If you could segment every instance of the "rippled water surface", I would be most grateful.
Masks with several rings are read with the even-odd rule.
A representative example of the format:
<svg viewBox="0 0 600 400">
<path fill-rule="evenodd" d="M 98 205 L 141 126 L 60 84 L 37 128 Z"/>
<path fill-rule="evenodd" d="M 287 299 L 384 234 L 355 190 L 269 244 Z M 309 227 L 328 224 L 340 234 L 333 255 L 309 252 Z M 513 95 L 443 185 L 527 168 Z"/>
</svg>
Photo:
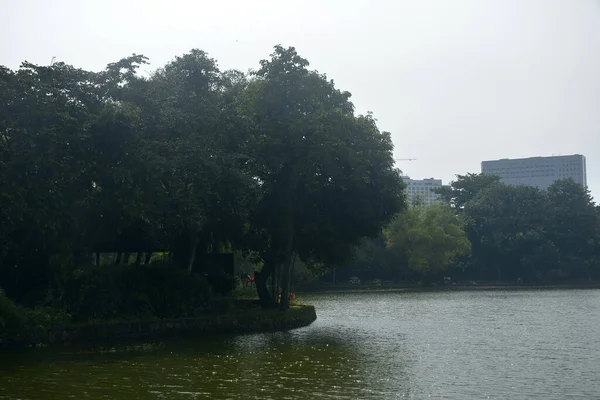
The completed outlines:
<svg viewBox="0 0 600 400">
<path fill-rule="evenodd" d="M 317 306 L 318 320 L 310 327 L 283 333 L 139 344 L 111 349 L 47 349 L 0 353 L 0 399 L 389 399 L 400 398 L 429 399 L 600 399 L 600 290 L 546 291 L 443 292 L 433 293 L 359 293 L 304 296 L 305 301 Z"/>
</svg>

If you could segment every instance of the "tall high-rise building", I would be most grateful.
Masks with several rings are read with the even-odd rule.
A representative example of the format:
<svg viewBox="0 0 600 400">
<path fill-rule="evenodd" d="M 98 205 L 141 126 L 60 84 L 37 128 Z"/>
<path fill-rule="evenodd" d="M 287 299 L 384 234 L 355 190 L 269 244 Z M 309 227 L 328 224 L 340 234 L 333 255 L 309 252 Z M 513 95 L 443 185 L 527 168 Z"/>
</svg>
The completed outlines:
<svg viewBox="0 0 600 400">
<path fill-rule="evenodd" d="M 484 161 L 480 164 L 482 173 L 486 174 L 499 176 L 502 182 L 509 185 L 521 185 L 534 186 L 542 189 L 546 189 L 555 181 L 559 179 L 571 178 L 576 182 L 586 187 L 587 185 L 586 168 L 586 158 L 582 155 L 577 154 L 573 155 L 544 157 L 534 157 L 518 159 L 505 159 L 489 161 Z"/>
<path fill-rule="evenodd" d="M 418 198 L 423 201 L 424 204 L 429 205 L 438 200 L 440 196 L 432 190 L 442 187 L 442 180 L 432 178 L 419 180 L 411 178 L 407 176 L 401 176 L 407 185 L 407 197 L 409 204 L 413 203 Z"/>
</svg>

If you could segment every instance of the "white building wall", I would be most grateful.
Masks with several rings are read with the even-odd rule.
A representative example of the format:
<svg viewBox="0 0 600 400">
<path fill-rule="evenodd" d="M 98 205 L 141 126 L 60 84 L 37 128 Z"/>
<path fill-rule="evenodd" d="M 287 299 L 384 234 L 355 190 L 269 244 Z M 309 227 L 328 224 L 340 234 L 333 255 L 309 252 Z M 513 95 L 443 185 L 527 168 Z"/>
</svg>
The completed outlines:
<svg viewBox="0 0 600 400">
<path fill-rule="evenodd" d="M 537 157 L 518 159 L 505 159 L 489 161 L 484 161 L 480 164 L 482 173 L 486 174 L 499 176 L 502 182 L 509 185 L 523 185 L 534 186 L 542 189 L 546 189 L 556 180 L 570 177 L 576 182 L 587 187 L 586 166 L 586 161 L 584 155 L 569 155 L 567 156 Z"/>
<path fill-rule="evenodd" d="M 438 200 L 440 196 L 432 191 L 433 189 L 442 188 L 442 180 L 432 178 L 419 180 L 411 178 L 407 176 L 402 176 L 403 179 L 407 185 L 406 192 L 407 190 L 407 197 L 409 204 L 418 197 L 422 199 L 425 204 L 429 205 Z"/>
</svg>

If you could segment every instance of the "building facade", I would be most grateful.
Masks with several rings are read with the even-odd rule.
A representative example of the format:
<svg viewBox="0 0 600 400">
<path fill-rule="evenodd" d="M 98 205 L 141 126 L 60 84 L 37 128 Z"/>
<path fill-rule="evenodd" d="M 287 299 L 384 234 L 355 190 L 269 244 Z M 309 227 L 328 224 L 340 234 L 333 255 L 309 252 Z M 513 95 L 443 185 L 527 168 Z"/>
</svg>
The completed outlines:
<svg viewBox="0 0 600 400">
<path fill-rule="evenodd" d="M 555 181 L 560 179 L 571 178 L 576 182 L 587 188 L 586 163 L 586 158 L 582 155 L 577 154 L 573 155 L 544 157 L 534 157 L 518 159 L 505 159 L 489 161 L 483 161 L 481 164 L 481 172 L 485 174 L 500 176 L 502 182 L 509 185 L 524 185 L 537 187 L 541 189 L 546 189 Z"/>
<path fill-rule="evenodd" d="M 413 204 L 418 199 L 422 200 L 425 205 L 429 205 L 436 201 L 438 201 L 440 196 L 432 191 L 442 187 L 442 180 L 432 178 L 419 180 L 411 178 L 407 176 L 402 176 L 403 179 L 407 186 L 407 198 L 409 204 Z"/>
</svg>

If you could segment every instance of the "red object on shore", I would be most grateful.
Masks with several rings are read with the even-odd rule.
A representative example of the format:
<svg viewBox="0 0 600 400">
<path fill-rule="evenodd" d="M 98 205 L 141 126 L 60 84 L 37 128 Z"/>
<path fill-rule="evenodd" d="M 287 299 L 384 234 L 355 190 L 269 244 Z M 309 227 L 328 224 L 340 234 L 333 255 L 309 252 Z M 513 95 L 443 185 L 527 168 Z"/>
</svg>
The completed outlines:
<svg viewBox="0 0 600 400">
<path fill-rule="evenodd" d="M 244 286 L 248 286 L 254 283 L 255 282 L 255 278 L 254 274 L 248 274 L 243 278 L 243 282 Z"/>
</svg>

